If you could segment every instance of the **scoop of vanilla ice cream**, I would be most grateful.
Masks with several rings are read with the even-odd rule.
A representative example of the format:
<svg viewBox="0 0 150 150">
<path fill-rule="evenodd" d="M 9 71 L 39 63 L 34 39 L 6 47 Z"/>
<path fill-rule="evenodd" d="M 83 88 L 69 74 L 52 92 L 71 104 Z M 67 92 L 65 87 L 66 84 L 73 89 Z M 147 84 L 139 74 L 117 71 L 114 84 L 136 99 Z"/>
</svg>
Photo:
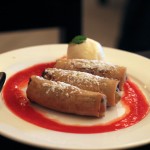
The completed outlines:
<svg viewBox="0 0 150 150">
<path fill-rule="evenodd" d="M 67 58 L 70 59 L 91 59 L 104 60 L 104 52 L 102 47 L 100 43 L 92 39 L 88 38 L 87 38 L 83 43 L 77 44 L 72 43 L 68 45 L 67 54 Z"/>
</svg>

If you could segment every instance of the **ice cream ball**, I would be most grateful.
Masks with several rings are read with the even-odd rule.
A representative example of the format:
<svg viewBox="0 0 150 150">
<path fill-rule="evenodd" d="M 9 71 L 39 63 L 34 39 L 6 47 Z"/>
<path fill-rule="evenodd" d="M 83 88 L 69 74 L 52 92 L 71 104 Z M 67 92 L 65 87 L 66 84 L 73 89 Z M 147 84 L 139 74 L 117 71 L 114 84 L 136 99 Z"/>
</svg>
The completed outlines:
<svg viewBox="0 0 150 150">
<path fill-rule="evenodd" d="M 104 52 L 102 47 L 100 43 L 92 39 L 88 38 L 87 38 L 84 36 L 77 36 L 71 41 L 74 41 L 68 44 L 67 54 L 67 58 L 70 59 L 88 59 L 92 60 L 93 59 L 100 60 L 104 60 Z"/>
</svg>

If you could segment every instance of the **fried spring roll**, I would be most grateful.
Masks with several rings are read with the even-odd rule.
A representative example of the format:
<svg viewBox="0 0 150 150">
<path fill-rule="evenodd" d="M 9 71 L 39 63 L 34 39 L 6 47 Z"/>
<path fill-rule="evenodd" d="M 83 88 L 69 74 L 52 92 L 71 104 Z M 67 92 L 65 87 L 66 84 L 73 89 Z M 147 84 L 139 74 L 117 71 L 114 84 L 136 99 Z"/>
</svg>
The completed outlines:
<svg viewBox="0 0 150 150">
<path fill-rule="evenodd" d="M 49 80 L 47 80 L 41 77 L 37 76 L 31 76 L 30 82 L 28 84 L 27 90 L 26 92 L 28 99 L 50 109 L 66 113 L 69 113 L 81 115 L 92 116 L 101 117 L 105 115 L 106 107 L 106 96 L 103 94 L 98 93 L 100 92 L 94 92 L 83 90 L 79 88 L 63 82 L 57 82 Z"/>
<path fill-rule="evenodd" d="M 107 97 L 107 106 L 115 106 L 118 101 L 119 101 L 121 97 L 119 91 L 117 90 L 117 86 L 119 81 L 117 80 L 101 77 L 87 73 L 83 72 L 76 71 L 70 70 L 66 70 L 54 68 L 47 68 L 43 73 L 42 77 L 43 76 L 46 79 L 55 81 L 59 81 L 71 84 L 72 85 L 76 86 L 82 89 L 91 91 L 98 92 L 105 94 Z"/>
<path fill-rule="evenodd" d="M 116 79 L 120 81 L 119 84 L 119 89 L 122 90 L 123 90 L 123 86 L 125 81 L 126 81 L 126 67 L 122 66 L 116 65 L 102 61 L 98 60 L 94 60 L 80 59 L 61 59 L 57 61 L 55 67 L 58 68 L 68 70 L 74 70 L 84 72 L 91 73 L 91 74 L 105 77 L 110 78 Z"/>
</svg>

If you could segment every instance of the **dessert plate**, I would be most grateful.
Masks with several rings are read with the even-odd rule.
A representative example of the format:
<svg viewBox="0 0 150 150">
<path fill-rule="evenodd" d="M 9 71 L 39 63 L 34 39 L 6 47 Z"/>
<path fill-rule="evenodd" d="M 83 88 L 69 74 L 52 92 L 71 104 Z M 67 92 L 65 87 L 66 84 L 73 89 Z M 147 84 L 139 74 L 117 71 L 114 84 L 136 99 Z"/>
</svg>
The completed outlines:
<svg viewBox="0 0 150 150">
<path fill-rule="evenodd" d="M 6 106 L 2 93 L 0 96 L 0 134 L 10 139 L 26 144 L 42 148 L 72 149 L 116 149 L 136 147 L 142 145 L 148 144 L 150 141 L 150 112 L 146 117 L 136 124 L 127 128 L 111 132 L 99 133 L 81 134 L 61 132 L 47 129 L 40 127 L 28 122 L 17 116 Z M 45 45 L 35 46 L 14 50 L 0 55 L 0 70 L 7 73 L 7 79 L 17 72 L 36 64 L 54 61 L 66 55 L 67 48 L 67 44 L 58 44 L 54 45 Z M 104 47 L 105 56 L 106 60 L 115 64 L 122 65 L 127 67 L 127 73 L 129 77 L 133 81 L 138 85 L 140 89 L 143 93 L 148 101 L 150 101 L 150 80 L 149 76 L 150 60 L 144 57 L 128 52 L 111 48 Z M 117 113 L 111 112 L 107 112 L 105 119 L 99 119 L 101 122 L 93 120 L 90 122 L 85 119 L 76 117 L 71 117 L 66 115 L 51 111 L 49 117 L 55 118 L 57 120 L 62 123 L 68 124 L 72 124 L 91 125 L 110 121 L 120 116 L 124 113 L 124 108 L 120 109 L 122 107 L 119 103 L 116 108 Z M 42 111 L 45 112 L 47 115 L 47 111 Z"/>
</svg>

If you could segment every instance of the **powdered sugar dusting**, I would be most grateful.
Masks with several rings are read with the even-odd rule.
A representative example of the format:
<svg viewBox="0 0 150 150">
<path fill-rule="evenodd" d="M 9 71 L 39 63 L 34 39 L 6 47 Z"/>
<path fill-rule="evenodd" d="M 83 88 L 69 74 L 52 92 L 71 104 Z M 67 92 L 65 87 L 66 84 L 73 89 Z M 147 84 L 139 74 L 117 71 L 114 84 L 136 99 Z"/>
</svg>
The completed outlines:
<svg viewBox="0 0 150 150">
<path fill-rule="evenodd" d="M 87 89 L 92 89 L 94 87 L 98 89 L 101 87 L 106 88 L 104 87 L 109 86 L 106 83 L 106 82 L 112 80 L 107 78 L 106 78 L 95 75 L 94 75 L 84 72 L 70 70 L 66 70 L 54 68 L 49 68 L 45 70 L 45 73 L 44 78 L 49 79 L 56 81 L 62 81 L 66 83 L 80 87 L 80 88 L 84 86 L 85 87 L 87 87 Z M 113 83 L 113 80 L 112 81 Z"/>
<path fill-rule="evenodd" d="M 105 62 L 100 60 L 96 60 L 78 59 L 69 59 L 67 60 L 58 60 L 55 66 L 57 68 L 69 70 L 74 70 L 78 71 L 85 72 L 95 75 L 96 75 L 113 79 L 120 81 L 119 84 L 119 89 L 122 90 L 123 90 L 123 85 L 126 79 L 126 67 L 113 64 L 109 62 Z"/>
<path fill-rule="evenodd" d="M 80 59 L 71 59 L 67 61 L 70 63 L 70 68 L 71 66 L 74 67 L 74 65 L 82 68 L 90 68 L 91 69 L 96 68 L 100 70 L 113 70 L 117 68 L 115 67 L 119 67 L 118 66 L 108 62 L 106 62 L 99 60 L 94 60 Z"/>
<path fill-rule="evenodd" d="M 47 87 L 46 94 L 49 94 L 51 91 L 51 93 L 55 93 L 55 95 L 60 95 L 62 93 L 67 97 L 69 97 L 70 94 L 81 93 L 82 93 L 82 90 L 81 89 L 77 87 L 63 82 L 57 81 L 58 82 L 52 81 L 45 81 L 47 82 L 43 82 L 42 86 L 45 87 Z M 38 79 L 43 80 L 43 78 L 39 77 L 37 77 Z"/>
</svg>

